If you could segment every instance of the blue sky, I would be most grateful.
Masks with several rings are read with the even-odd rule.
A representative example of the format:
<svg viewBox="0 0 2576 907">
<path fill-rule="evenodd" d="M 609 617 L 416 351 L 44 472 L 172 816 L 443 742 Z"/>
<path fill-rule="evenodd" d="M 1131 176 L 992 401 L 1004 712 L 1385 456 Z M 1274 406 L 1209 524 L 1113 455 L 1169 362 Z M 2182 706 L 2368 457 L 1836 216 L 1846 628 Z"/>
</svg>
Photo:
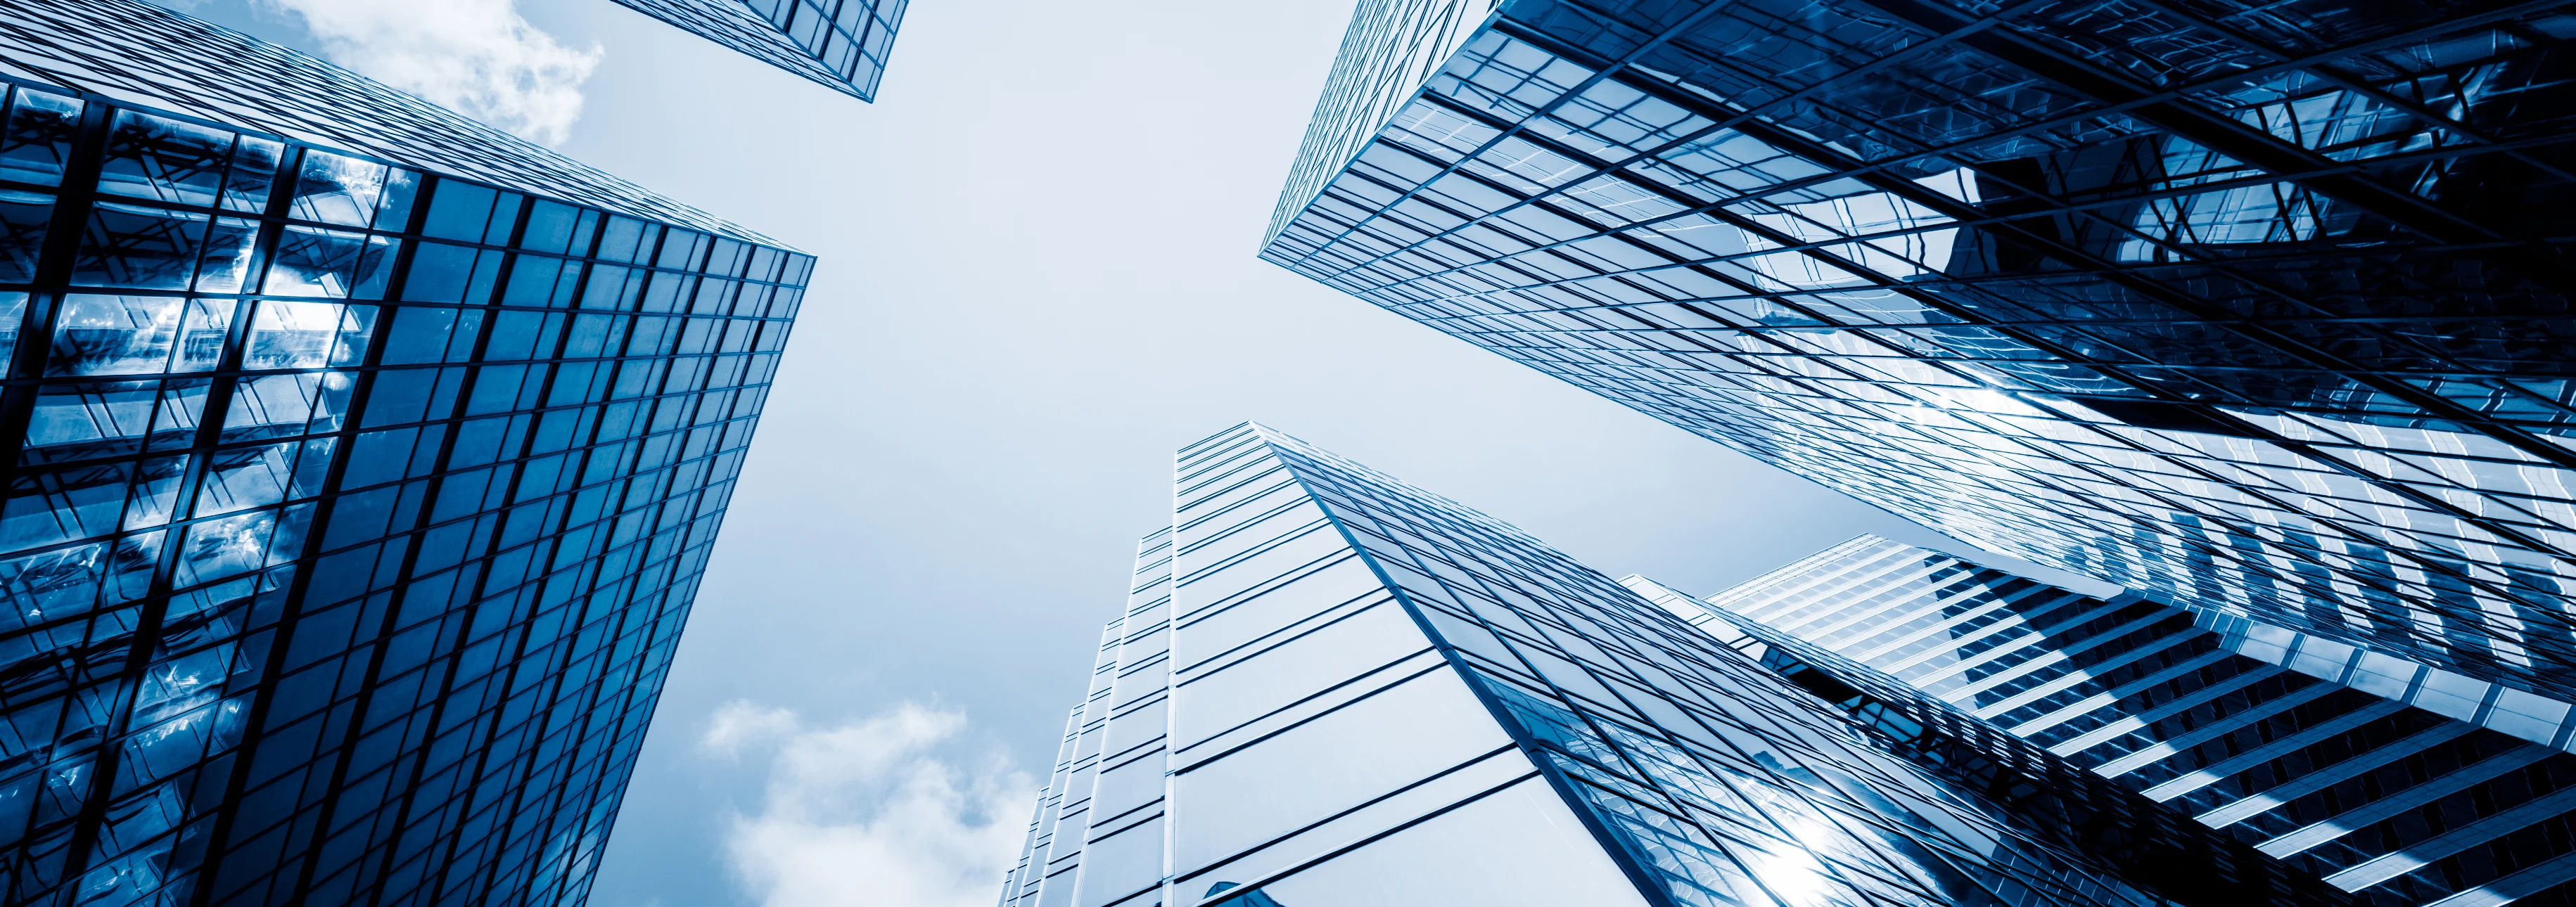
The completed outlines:
<svg viewBox="0 0 2576 907">
<path fill-rule="evenodd" d="M 1702 595 L 1863 531 L 1930 543 L 1931 533 L 1268 265 L 1252 256 L 1350 11 L 1350 2 L 922 0 L 909 11 L 876 105 L 861 104 L 601 0 L 512 5 L 508 0 L 169 0 L 437 97 L 615 173 L 815 253 L 821 260 L 591 900 L 596 905 L 990 905 L 1088 669 L 1099 626 L 1120 606 L 1134 538 L 1168 516 L 1170 451 L 1244 418 L 1265 422 L 1511 521 L 1613 576 L 1635 571 Z"/>
</svg>

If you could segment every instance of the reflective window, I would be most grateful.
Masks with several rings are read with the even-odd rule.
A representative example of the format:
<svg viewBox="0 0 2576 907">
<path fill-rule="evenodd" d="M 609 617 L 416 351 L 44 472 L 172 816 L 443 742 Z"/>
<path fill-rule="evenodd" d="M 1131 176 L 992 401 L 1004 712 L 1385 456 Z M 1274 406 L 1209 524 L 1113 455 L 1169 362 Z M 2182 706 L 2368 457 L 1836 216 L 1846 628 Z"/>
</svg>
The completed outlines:
<svg viewBox="0 0 2576 907">
<path fill-rule="evenodd" d="M 27 10 L 0 41 L 10 60 L 120 102 L 78 101 L 58 90 L 13 84 L 0 119 L 0 349 L 18 353 L 5 395 L 27 416 L 0 516 L 0 772 L 0 837 L 9 903 L 576 902 L 583 896 L 776 364 L 776 351 L 722 338 L 784 336 L 787 314 L 708 310 L 689 356 L 621 343 L 646 284 L 696 281 L 722 248 L 726 282 L 766 302 L 808 266 L 759 236 L 347 73 L 149 5 L 105 0 Z M 563 317 L 596 258 L 599 224 L 628 224 L 616 273 L 592 289 L 585 334 Z M 545 249 L 504 292 L 515 243 Z M 76 228 L 51 229 L 65 205 L 85 211 Z M 755 248 L 770 270 L 745 274 Z"/>
<path fill-rule="evenodd" d="M 2070 838 L 2054 801 L 2034 806 L 1990 783 L 1998 761 L 2080 771 L 2037 751 L 1926 750 L 1927 725 L 1886 704 L 1866 715 L 1820 695 L 1765 653 L 1740 651 L 1632 592 L 1491 518 L 1264 427 L 1243 424 L 1179 451 L 1173 524 L 1140 540 L 1129 607 L 1105 628 L 1091 691 L 1068 718 L 1062 755 L 1021 861 L 1005 884 L 1004 907 L 1107 904 L 1144 890 L 1140 835 L 1162 836 L 1173 888 L 1190 904 L 1647 903 L 1723 904 L 2004 903 L 2148 905 L 2191 852 L 2177 847 L 2124 863 L 2147 824 L 2123 818 L 2095 838 Z M 2253 849 L 2209 831 L 2189 846 L 2227 848 L 2235 873 L 2214 873 L 2210 903 L 2328 903 L 2333 898 L 2314 877 L 2289 877 Z M 1236 570 L 1218 565 L 1267 550 L 1244 539 L 1278 538 L 1279 516 L 1311 505 L 1331 511 L 1336 530 L 1308 559 L 1366 569 Z M 1206 508 L 1200 499 L 1272 500 L 1220 489 L 1224 482 L 1286 471 L 1297 491 L 1263 506 Z M 1921 578 L 1896 557 L 1862 562 L 1902 586 Z M 2089 795 L 2111 796 L 2110 781 L 2086 774 Z M 1197 651 L 1165 671 L 1180 644 Z M 2122 801 L 2123 817 L 2155 807 Z"/>
<path fill-rule="evenodd" d="M 1996 12 L 1994 41 L 1960 42 L 1953 12 L 1825 2 L 1783 19 L 1761 9 L 1530 4 L 1369 4 L 1359 14 L 1280 198 L 1263 258 L 1965 541 L 2146 592 L 2202 614 L 2290 628 L 2570 702 L 2576 558 L 2562 478 L 2530 491 L 2493 473 L 2576 474 L 2576 391 L 2556 366 L 2575 359 L 2557 284 L 2563 178 L 2528 166 L 2495 136 L 2561 142 L 2570 121 L 2525 103 L 2559 65 L 2562 11 L 2530 9 L 2487 20 L 2323 2 L 2222 26 L 2198 13 L 2081 2 Z M 2151 116 L 2123 86 L 2138 78 L 2180 92 Z"/>
</svg>

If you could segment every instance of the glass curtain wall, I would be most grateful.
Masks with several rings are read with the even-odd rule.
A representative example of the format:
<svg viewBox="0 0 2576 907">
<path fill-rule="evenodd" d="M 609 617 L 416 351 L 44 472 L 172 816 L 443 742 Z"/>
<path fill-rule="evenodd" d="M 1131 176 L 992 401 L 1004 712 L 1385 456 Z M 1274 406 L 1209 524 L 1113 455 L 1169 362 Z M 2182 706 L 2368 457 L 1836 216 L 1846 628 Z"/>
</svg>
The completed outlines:
<svg viewBox="0 0 2576 907">
<path fill-rule="evenodd" d="M 2559 71 L 2576 13 L 2551 3 L 2054 3 L 2002 9 L 1947 1 L 1755 3 L 1510 0 L 1375 124 L 1309 133 L 1261 253 L 1267 260 L 1954 536 L 2190 607 L 2329 636 L 2563 699 L 2576 695 L 2576 502 L 2575 318 L 2565 308 L 2570 116 Z M 1318 111 L 1342 110 L 1356 89 L 1337 74 Z M 1384 26 L 1365 4 L 1352 40 Z"/>
<path fill-rule="evenodd" d="M 0 221 L 0 363 L 0 474 L 0 870 L 8 904 L 576 904 L 584 897 L 813 260 L 349 73 L 141 3 L 97 2 L 0 6 Z M 336 105 L 335 142 L 238 121 L 293 124 Z M 477 177 L 443 168 L 468 156 Z"/>
<path fill-rule="evenodd" d="M 1176 459 L 1173 523 L 1143 538 L 1126 610 L 1104 630 L 1088 693 L 1070 715 L 1058 766 L 1001 902 L 1007 907 L 1144 905 L 1270 907 L 1368 903 L 1518 905 L 2316 904 L 2348 903 L 2338 892 L 2250 851 L 2207 888 L 2191 889 L 2133 870 L 2172 863 L 2176 848 L 2118 857 L 2083 850 L 2045 815 L 2008 806 L 1909 760 L 1920 756 L 1607 579 L 1499 521 L 1258 425 L 1245 424 L 1183 448 Z"/>
<path fill-rule="evenodd" d="M 616 0 L 620 4 L 862 101 L 873 101 L 908 0 Z"/>
<path fill-rule="evenodd" d="M 2185 612 L 2126 596 L 2104 601 L 1932 551 L 1863 536 L 1699 602 L 1638 576 L 1622 582 L 1684 618 L 1732 639 L 1752 634 L 1866 687 L 1911 689 L 1930 703 L 2006 732 L 2378 903 L 2563 901 L 2576 874 L 2576 842 L 2565 833 L 2576 812 L 2576 757 L 2568 752 L 2571 718 L 2562 704 L 2307 636 L 2274 648 L 2272 633 L 2214 630 Z"/>
</svg>

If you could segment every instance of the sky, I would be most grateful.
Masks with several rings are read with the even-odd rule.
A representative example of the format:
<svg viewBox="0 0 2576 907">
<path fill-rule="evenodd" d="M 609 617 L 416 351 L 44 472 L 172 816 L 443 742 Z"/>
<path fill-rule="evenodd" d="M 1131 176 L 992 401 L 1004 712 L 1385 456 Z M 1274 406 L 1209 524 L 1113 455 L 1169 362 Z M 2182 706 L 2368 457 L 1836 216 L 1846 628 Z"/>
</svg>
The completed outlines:
<svg viewBox="0 0 2576 907">
<path fill-rule="evenodd" d="M 1634 571 L 1706 595 L 1862 532 L 1939 545 L 1933 533 L 1265 263 L 1253 255 L 1352 8 L 1350 0 L 921 0 L 908 11 L 876 104 L 863 104 L 602 0 L 164 0 L 184 9 L 339 61 L 817 255 L 820 260 L 591 896 L 596 907 L 939 907 L 992 905 L 1090 668 L 1100 626 L 1122 606 L 1135 538 L 1168 519 L 1171 451 L 1242 420 L 1258 420 L 1509 521 L 1614 577 Z"/>
</svg>

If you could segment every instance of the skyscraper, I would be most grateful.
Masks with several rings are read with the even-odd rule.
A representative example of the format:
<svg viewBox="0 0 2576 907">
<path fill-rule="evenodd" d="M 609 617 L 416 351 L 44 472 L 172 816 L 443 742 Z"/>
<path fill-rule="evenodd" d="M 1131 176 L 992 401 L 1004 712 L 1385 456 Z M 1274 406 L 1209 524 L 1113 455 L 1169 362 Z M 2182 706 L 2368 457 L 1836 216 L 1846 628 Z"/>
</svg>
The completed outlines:
<svg viewBox="0 0 2576 907">
<path fill-rule="evenodd" d="M 0 537 L 0 869 L 9 904 L 544 904 L 577 902 L 586 890 L 813 260 L 770 240 L 323 62 L 133 0 L 0 0 L 0 224 L 0 347 L 10 351 L 0 407 L 8 490 Z"/>
<path fill-rule="evenodd" d="M 1874 723 L 1838 709 L 1509 525 L 1263 427 L 1247 423 L 1182 448 L 1175 457 L 1173 521 L 1142 538 L 1126 606 L 1104 631 L 1088 692 L 1070 714 L 1058 765 L 1001 902 L 1008 907 L 1326 907 L 1330 905 L 1677 905 L 2344 904 L 2342 894 L 2237 842 L 2183 821 L 2029 747 L 1973 758 L 1955 749 L 1963 741 L 1890 716 Z"/>
<path fill-rule="evenodd" d="M 1910 697 L 2011 734 L 2375 902 L 2389 904 L 2564 904 L 2576 890 L 2576 717 L 2566 705 L 2321 639 L 2183 611 L 2126 596 L 2104 601 L 1932 551 L 1863 536 L 1697 602 L 1639 576 L 1622 582 L 1690 621 L 1776 660 L 1785 657 L 1885 698 Z"/>
<path fill-rule="evenodd" d="M 1827 0 L 1817 3 L 1368 0 L 1361 3 L 1266 237 L 1263 258 L 1799 474 L 1983 546 L 2128 586 L 2162 601 L 2341 639 L 2561 699 L 2576 697 L 2576 344 L 2566 297 L 2571 120 L 2562 39 L 2576 16 L 2566 4 L 2297 2 L 2144 4 L 2100 0 L 2006 7 L 1910 0 Z"/>
<path fill-rule="evenodd" d="M 620 4 L 863 101 L 873 101 L 908 0 L 616 0 Z"/>
</svg>

